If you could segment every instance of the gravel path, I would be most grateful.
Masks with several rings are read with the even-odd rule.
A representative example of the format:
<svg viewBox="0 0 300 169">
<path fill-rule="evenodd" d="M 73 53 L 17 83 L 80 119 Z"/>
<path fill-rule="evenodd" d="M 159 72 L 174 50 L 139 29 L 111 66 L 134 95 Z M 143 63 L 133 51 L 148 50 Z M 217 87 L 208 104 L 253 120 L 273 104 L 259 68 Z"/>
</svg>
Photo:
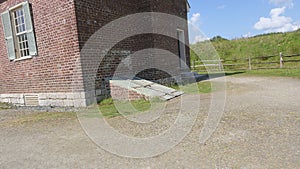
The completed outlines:
<svg viewBox="0 0 300 169">
<path fill-rule="evenodd" d="M 199 135 L 205 121 L 211 98 L 210 94 L 201 95 L 201 110 L 191 131 L 179 144 L 167 152 L 151 158 L 141 159 L 133 159 L 116 156 L 100 148 L 86 135 L 74 113 L 56 113 L 25 110 L 0 110 L 0 168 L 146 168 L 268 168 L 300 168 L 300 94 L 300 80 L 288 78 L 252 77 L 232 76 L 227 78 L 227 95 L 225 111 L 216 131 L 204 144 L 199 144 Z M 136 124 L 120 117 L 110 119 L 108 123 L 121 133 L 136 137 L 148 137 L 157 135 L 171 127 L 178 114 L 180 97 L 167 103 L 165 112 L 159 119 L 149 124 Z M 186 99 L 194 100 L 198 95 L 185 95 Z M 221 79 L 214 79 L 215 82 Z"/>
</svg>

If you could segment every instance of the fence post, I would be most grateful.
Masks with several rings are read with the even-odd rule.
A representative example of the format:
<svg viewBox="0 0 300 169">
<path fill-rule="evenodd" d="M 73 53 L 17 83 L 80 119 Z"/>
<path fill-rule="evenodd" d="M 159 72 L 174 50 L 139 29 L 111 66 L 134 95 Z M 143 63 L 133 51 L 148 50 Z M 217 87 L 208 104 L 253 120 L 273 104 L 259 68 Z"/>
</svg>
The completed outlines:
<svg viewBox="0 0 300 169">
<path fill-rule="evenodd" d="M 219 71 L 222 72 L 223 71 L 222 66 L 222 61 L 223 60 L 219 59 Z"/>
<path fill-rule="evenodd" d="M 280 52 L 280 68 L 282 69 L 284 66 L 283 54 L 284 53 Z"/>
<path fill-rule="evenodd" d="M 249 70 L 252 70 L 251 57 L 250 55 L 249 58 Z"/>
</svg>

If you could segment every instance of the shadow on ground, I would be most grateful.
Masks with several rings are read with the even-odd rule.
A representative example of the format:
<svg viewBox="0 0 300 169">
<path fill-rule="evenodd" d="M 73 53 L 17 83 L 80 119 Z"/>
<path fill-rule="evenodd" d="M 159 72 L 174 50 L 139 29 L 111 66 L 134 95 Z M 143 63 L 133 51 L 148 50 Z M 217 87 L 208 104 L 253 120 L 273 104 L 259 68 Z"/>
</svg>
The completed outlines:
<svg viewBox="0 0 300 169">
<path fill-rule="evenodd" d="M 240 71 L 238 72 L 233 72 L 227 73 L 223 72 L 219 73 L 214 73 L 202 74 L 194 73 L 194 76 L 197 82 L 198 82 L 206 80 L 218 78 L 226 76 L 231 76 L 239 74 L 242 74 L 246 72 Z"/>
</svg>

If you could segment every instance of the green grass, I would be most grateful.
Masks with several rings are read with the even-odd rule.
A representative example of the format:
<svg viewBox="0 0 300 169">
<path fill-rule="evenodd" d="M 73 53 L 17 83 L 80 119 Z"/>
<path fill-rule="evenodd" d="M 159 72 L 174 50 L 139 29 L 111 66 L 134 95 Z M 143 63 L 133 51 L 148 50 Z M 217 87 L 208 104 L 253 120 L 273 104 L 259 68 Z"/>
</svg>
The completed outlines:
<svg viewBox="0 0 300 169">
<path fill-rule="evenodd" d="M 113 100 L 111 99 L 107 99 L 103 100 L 99 105 L 99 108 L 101 112 L 103 117 L 111 118 L 114 117 L 120 116 L 120 114 L 116 108 L 115 107 L 113 103 Z"/>
<path fill-rule="evenodd" d="M 300 29 L 297 31 L 285 33 L 273 33 L 261 35 L 249 38 L 243 38 L 228 40 L 220 38 L 216 38 L 209 41 L 200 42 L 196 44 L 191 45 L 191 64 L 195 60 L 215 60 L 219 59 L 226 60 L 233 60 L 225 62 L 225 64 L 245 64 L 233 67 L 231 66 L 225 66 L 225 70 L 236 69 L 248 69 L 248 64 L 247 60 L 237 60 L 240 59 L 254 58 L 264 56 L 276 56 L 274 57 L 257 59 L 253 59 L 251 63 L 262 62 L 278 62 L 278 64 L 262 65 L 257 64 L 252 65 L 253 68 L 266 67 L 279 67 L 279 53 L 281 52 L 285 55 L 300 54 Z M 286 62 L 285 64 L 286 68 L 300 68 L 300 62 L 292 62 L 290 63 Z M 295 57 L 291 58 L 284 58 L 285 61 L 294 60 L 299 60 L 300 57 Z"/>
<path fill-rule="evenodd" d="M 156 98 L 150 101 L 151 100 L 140 99 L 142 100 L 130 101 L 114 101 L 112 98 L 109 98 L 104 100 L 99 103 L 99 108 L 101 112 L 103 117 L 107 118 L 111 118 L 119 116 L 121 116 L 116 107 L 114 102 L 116 102 L 116 104 L 118 104 L 119 109 L 122 109 L 122 113 L 126 115 L 134 114 L 139 113 L 145 112 L 150 109 L 151 105 L 151 102 L 155 104 L 155 103 L 159 103 L 158 104 L 162 101 L 160 101 Z"/>
<path fill-rule="evenodd" d="M 163 102 L 158 98 L 154 98 L 150 100 L 152 101 L 141 99 L 142 100 L 130 101 L 115 101 L 111 98 L 107 98 L 109 99 L 105 99 L 98 104 L 98 105 L 101 112 L 102 113 L 96 112 L 89 113 L 89 117 L 100 117 L 111 118 L 121 116 L 116 107 L 115 108 L 115 103 L 117 103 L 119 109 L 121 109 L 123 114 L 128 115 L 146 112 L 152 106 L 153 109 L 160 109 Z M 171 87 L 177 90 L 180 90 L 187 94 L 191 94 L 210 93 L 218 90 L 218 85 L 219 83 L 214 82 L 213 84 L 209 81 L 205 81 L 203 82 L 199 82 L 194 84 L 190 84 L 182 86 L 173 86 Z"/>
<path fill-rule="evenodd" d="M 0 101 L 0 110 L 3 110 L 8 109 L 12 106 L 11 105 L 6 103 L 1 103 Z"/>
<path fill-rule="evenodd" d="M 198 82 L 197 84 L 197 88 L 195 84 L 191 84 L 183 86 L 182 87 L 182 91 L 188 94 L 193 94 L 206 93 L 210 93 L 214 91 L 214 89 L 212 87 L 211 83 L 208 81 L 204 81 L 206 82 Z"/>
<path fill-rule="evenodd" d="M 232 76 L 230 75 L 241 76 L 254 76 L 271 77 L 285 77 L 300 78 L 300 69 L 263 69 L 259 70 L 255 70 L 237 71 L 227 71 L 225 72 L 226 76 Z"/>
<path fill-rule="evenodd" d="M 197 92 L 202 93 L 209 93 L 217 91 L 217 88 L 212 86 L 214 85 L 210 82 L 208 81 L 204 82 L 199 82 L 197 83 L 199 91 Z"/>
<path fill-rule="evenodd" d="M 182 91 L 187 94 L 204 94 L 211 93 L 222 89 L 221 88 L 220 86 L 223 84 L 219 82 L 213 82 L 213 83 L 209 81 L 201 81 L 203 82 L 198 82 L 194 84 L 190 84 L 182 86 L 172 86 L 174 89 Z"/>
<path fill-rule="evenodd" d="M 212 41 L 200 42 L 190 47 L 196 51 L 196 52 L 201 54 L 200 57 L 205 57 L 209 52 L 210 48 L 208 47 L 211 43 L 218 53 L 222 59 L 229 59 L 248 58 L 249 56 L 254 57 L 260 56 L 279 55 L 280 52 L 283 52 L 283 54 L 296 54 L 300 53 L 300 29 L 297 31 L 285 33 L 274 33 L 259 35 L 254 37 L 248 38 L 243 38 L 231 40 L 226 40 L 221 38 L 215 39 L 210 40 Z M 192 55 L 194 54 L 192 51 L 191 58 L 196 58 Z"/>
</svg>

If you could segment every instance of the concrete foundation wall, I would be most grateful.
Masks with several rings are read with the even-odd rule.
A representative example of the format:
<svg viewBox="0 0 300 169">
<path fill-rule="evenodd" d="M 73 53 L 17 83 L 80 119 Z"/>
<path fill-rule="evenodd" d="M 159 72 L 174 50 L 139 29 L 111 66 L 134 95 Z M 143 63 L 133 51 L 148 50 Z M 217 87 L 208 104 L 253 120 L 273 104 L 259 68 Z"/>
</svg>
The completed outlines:
<svg viewBox="0 0 300 169">
<path fill-rule="evenodd" d="M 96 103 L 97 99 L 97 97 L 99 98 L 101 94 L 99 90 L 95 95 L 95 91 L 90 91 L 92 92 L 80 92 L 72 93 L 68 92 L 64 93 L 65 92 L 55 93 L 35 93 L 13 94 L 0 94 L 0 102 L 9 103 L 13 104 L 17 106 L 43 106 L 47 107 L 51 106 L 56 107 L 85 107 L 94 103 Z M 97 95 L 98 92 L 98 97 Z"/>
</svg>

